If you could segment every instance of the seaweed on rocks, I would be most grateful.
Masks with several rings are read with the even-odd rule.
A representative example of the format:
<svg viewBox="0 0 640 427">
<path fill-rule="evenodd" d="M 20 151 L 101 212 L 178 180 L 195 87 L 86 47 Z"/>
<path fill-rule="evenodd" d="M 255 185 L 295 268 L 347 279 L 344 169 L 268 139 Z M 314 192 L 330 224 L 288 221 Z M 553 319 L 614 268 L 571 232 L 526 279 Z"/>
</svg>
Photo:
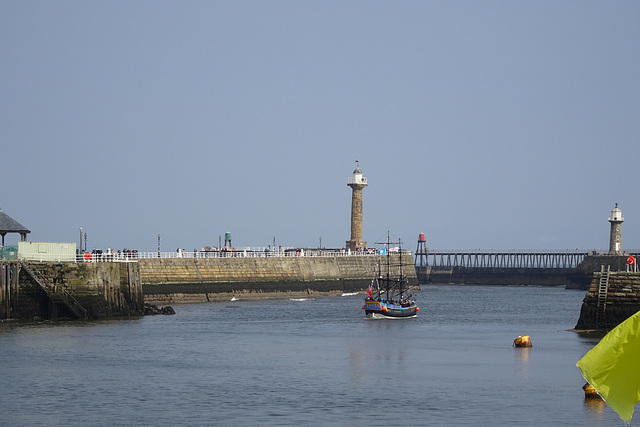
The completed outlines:
<svg viewBox="0 0 640 427">
<path fill-rule="evenodd" d="M 171 315 L 175 314 L 175 310 L 170 306 L 159 307 L 151 304 L 145 303 L 144 306 L 144 315 L 156 315 L 160 314 L 167 315 Z"/>
</svg>

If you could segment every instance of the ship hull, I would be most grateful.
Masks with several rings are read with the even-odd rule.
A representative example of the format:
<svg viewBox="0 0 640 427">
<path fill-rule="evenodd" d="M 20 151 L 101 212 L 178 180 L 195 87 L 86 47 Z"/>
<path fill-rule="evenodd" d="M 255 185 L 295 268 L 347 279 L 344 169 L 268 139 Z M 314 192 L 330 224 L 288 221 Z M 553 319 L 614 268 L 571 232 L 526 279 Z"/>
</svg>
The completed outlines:
<svg viewBox="0 0 640 427">
<path fill-rule="evenodd" d="M 414 303 L 405 307 L 397 304 L 390 304 L 375 300 L 365 300 L 365 306 L 363 307 L 367 318 L 409 318 L 416 317 L 419 309 Z"/>
</svg>

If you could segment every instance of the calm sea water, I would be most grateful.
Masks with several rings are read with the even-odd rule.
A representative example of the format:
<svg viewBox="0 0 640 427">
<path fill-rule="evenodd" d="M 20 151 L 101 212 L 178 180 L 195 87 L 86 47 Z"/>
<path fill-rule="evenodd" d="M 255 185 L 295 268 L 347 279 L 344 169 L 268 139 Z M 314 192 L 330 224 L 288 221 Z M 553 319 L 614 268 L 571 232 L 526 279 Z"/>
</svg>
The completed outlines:
<svg viewBox="0 0 640 427">
<path fill-rule="evenodd" d="M 598 340 L 567 331 L 577 323 L 584 291 L 531 287 L 474 287 L 433 285 L 425 287 L 417 296 L 421 310 L 418 318 L 399 320 L 366 320 L 361 308 L 364 295 L 301 300 L 272 300 L 176 305 L 176 316 L 157 316 L 138 319 L 83 322 L 0 323 L 0 426 L 220 425 L 322 425 L 367 426 L 372 425 L 603 426 L 624 425 L 615 412 L 602 403 L 586 403 L 581 386 L 585 383 L 575 364 Z M 511 342 L 519 335 L 531 335 L 534 348 L 514 349 Z M 640 425 L 640 413 L 630 424 Z"/>
</svg>

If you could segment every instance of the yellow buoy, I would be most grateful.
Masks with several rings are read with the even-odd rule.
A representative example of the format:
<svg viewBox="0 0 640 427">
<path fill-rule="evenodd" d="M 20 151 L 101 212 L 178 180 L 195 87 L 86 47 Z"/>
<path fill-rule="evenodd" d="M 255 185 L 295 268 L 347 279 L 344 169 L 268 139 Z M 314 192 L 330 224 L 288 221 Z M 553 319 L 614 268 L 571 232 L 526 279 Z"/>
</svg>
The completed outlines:
<svg viewBox="0 0 640 427">
<path fill-rule="evenodd" d="M 513 343 L 515 347 L 532 347 L 532 343 L 530 338 L 527 334 L 526 336 L 519 336 L 515 339 Z"/>
<path fill-rule="evenodd" d="M 601 399 L 601 397 L 597 392 L 595 388 L 590 384 L 588 383 L 584 383 L 586 384 L 582 387 L 585 393 L 585 399 Z"/>
</svg>

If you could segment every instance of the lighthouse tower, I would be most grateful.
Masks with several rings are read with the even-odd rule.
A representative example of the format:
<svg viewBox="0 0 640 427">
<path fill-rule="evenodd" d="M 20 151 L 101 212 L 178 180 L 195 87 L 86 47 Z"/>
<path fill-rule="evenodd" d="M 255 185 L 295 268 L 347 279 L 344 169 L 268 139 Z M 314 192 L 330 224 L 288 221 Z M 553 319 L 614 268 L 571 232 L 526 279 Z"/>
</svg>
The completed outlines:
<svg viewBox="0 0 640 427">
<path fill-rule="evenodd" d="M 346 241 L 346 248 L 352 250 L 365 250 L 367 245 L 365 241 L 362 241 L 363 217 L 363 211 L 362 192 L 363 188 L 367 186 L 367 179 L 362 176 L 362 172 L 359 167 L 359 162 L 356 160 L 356 167 L 348 181 L 347 185 L 352 188 L 351 224 L 351 236 L 350 240 Z"/>
<path fill-rule="evenodd" d="M 611 215 L 608 220 L 611 225 L 610 232 L 609 255 L 622 255 L 623 251 L 621 245 L 621 224 L 624 220 L 621 210 L 618 208 L 618 204 L 616 202 L 615 207 L 611 212 Z"/>
</svg>

